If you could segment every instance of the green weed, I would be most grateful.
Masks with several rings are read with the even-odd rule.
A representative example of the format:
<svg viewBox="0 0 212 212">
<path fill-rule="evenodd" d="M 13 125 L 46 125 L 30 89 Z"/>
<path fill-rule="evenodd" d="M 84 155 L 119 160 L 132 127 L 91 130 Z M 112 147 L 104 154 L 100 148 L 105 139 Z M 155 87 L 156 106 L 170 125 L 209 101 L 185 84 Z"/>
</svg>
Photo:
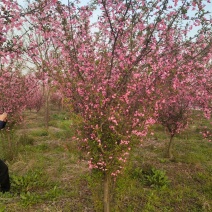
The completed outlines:
<svg viewBox="0 0 212 212">
<path fill-rule="evenodd" d="M 61 190 L 56 186 L 53 187 L 53 188 L 48 191 L 43 192 L 41 193 L 37 193 L 28 191 L 20 194 L 21 204 L 25 207 L 36 204 L 43 202 L 47 200 L 53 200 L 59 196 L 61 195 Z"/>
<path fill-rule="evenodd" d="M 32 191 L 36 189 L 45 187 L 47 185 L 45 179 L 46 181 L 46 178 L 42 172 L 43 171 L 37 170 L 33 170 L 35 171 L 30 171 L 24 175 L 22 176 L 15 175 L 11 175 L 11 183 L 12 191 L 15 193 L 20 193 L 25 192 Z"/>
<path fill-rule="evenodd" d="M 26 207 L 27 206 L 39 203 L 43 200 L 42 199 L 40 195 L 35 193 L 32 193 L 28 191 L 29 192 L 23 193 L 20 194 L 21 204 Z"/>
<path fill-rule="evenodd" d="M 5 206 L 0 203 L 0 212 L 5 212 L 6 210 L 6 206 Z"/>
<path fill-rule="evenodd" d="M 152 168 L 150 172 L 151 173 L 147 173 L 144 175 L 145 181 L 146 184 L 154 188 L 156 188 L 160 189 L 168 187 L 168 186 L 170 182 L 168 179 L 167 175 L 166 177 L 166 173 L 165 171 L 153 168 Z"/>
<path fill-rule="evenodd" d="M 131 170 L 131 174 L 130 174 L 133 179 L 137 179 L 138 180 L 142 183 L 147 186 L 149 186 L 153 188 L 160 189 L 168 187 L 168 186 L 170 182 L 167 176 L 165 171 L 154 168 L 148 167 L 150 168 L 145 168 L 144 170 L 141 168 L 137 167 L 133 170 Z"/>
</svg>

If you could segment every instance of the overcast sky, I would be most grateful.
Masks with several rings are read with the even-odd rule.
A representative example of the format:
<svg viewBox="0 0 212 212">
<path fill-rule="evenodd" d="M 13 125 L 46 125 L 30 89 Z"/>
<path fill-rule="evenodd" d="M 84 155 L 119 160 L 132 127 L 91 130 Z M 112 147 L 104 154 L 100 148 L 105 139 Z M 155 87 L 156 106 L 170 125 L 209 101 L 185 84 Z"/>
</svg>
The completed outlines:
<svg viewBox="0 0 212 212">
<path fill-rule="evenodd" d="M 207 16 L 209 17 L 210 16 L 211 18 L 212 14 L 212 2 L 210 3 L 208 3 L 208 0 L 203 0 L 203 1 L 205 4 L 206 5 L 205 10 L 209 11 L 211 13 Z M 97 9 L 93 14 L 93 16 L 91 20 L 92 21 L 94 22 L 97 21 L 97 17 L 99 16 L 100 12 L 101 11 Z M 90 2 L 92 1 L 88 0 L 81 0 L 80 2 L 82 2 L 78 5 L 82 6 L 80 5 L 86 5 Z M 22 6 L 26 5 L 26 1 L 24 0 L 18 0 L 19 4 L 24 5 Z M 67 4 L 68 4 L 68 0 L 59 0 L 62 2 L 60 3 Z M 193 30 L 191 35 L 189 36 L 193 36 L 196 33 L 197 29 L 197 28 Z M 195 12 L 189 11 L 189 16 L 194 16 Z M 170 0 L 169 1 L 172 5 L 171 1 L 172 2 L 175 0 Z M 69 0 L 70 2 L 73 0 Z"/>
</svg>

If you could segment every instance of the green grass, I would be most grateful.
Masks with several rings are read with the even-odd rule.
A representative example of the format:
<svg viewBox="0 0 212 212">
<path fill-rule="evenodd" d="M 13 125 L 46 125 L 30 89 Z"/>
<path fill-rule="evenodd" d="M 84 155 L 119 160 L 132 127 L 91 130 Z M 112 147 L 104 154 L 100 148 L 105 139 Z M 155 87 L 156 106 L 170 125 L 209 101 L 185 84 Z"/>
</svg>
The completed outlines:
<svg viewBox="0 0 212 212">
<path fill-rule="evenodd" d="M 103 204 L 102 199 L 102 185 L 101 176 L 90 172 L 86 161 L 81 159 L 87 157 L 84 153 L 80 152 L 77 144 L 72 139 L 76 132 L 71 117 L 76 121 L 78 117 L 73 117 L 66 111 L 59 112 L 55 110 L 51 112 L 49 127 L 47 130 L 41 123 L 43 118 L 43 110 L 38 113 L 26 111 L 25 116 L 25 125 L 20 126 L 10 133 L 2 131 L 0 139 L 0 158 L 5 159 L 9 167 L 12 186 L 10 193 L 0 194 L 0 212 L 49 211 L 68 211 L 102 211 Z M 193 121 L 186 130 L 174 138 L 173 152 L 175 157 L 172 161 L 165 157 L 168 140 L 168 136 L 162 127 L 158 125 L 152 126 L 151 130 L 154 134 L 147 137 L 142 143 L 142 145 L 132 149 L 128 164 L 112 186 L 111 197 L 111 211 L 114 212 L 185 212 L 208 212 L 212 210 L 212 176 L 211 178 L 212 166 L 211 158 L 212 152 L 211 143 L 204 139 L 200 133 L 205 126 L 210 127 L 210 121 L 200 117 Z"/>
</svg>

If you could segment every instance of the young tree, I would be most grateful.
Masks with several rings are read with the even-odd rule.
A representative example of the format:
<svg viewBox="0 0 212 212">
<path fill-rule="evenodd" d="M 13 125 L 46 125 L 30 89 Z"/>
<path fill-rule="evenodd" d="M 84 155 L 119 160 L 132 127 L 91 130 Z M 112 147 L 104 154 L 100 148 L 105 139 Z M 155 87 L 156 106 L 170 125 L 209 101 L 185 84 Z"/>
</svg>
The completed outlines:
<svg viewBox="0 0 212 212">
<path fill-rule="evenodd" d="M 183 96 L 179 95 L 179 96 L 173 98 L 172 96 L 168 99 L 162 101 L 159 107 L 158 114 L 158 121 L 161 125 L 165 127 L 165 128 L 168 132 L 170 136 L 170 138 L 167 151 L 167 156 L 171 159 L 173 159 L 172 149 L 172 145 L 174 136 L 184 130 L 185 128 L 188 124 L 188 120 L 190 116 L 189 117 L 191 109 L 192 110 L 191 106 L 191 102 Z"/>
<path fill-rule="evenodd" d="M 26 92 L 25 96 L 26 102 L 26 109 L 33 110 L 33 108 L 37 112 L 43 107 L 44 103 L 43 97 L 44 98 L 42 90 L 42 82 L 33 74 L 28 74 L 26 75 L 25 76 L 25 84 Z"/>
<path fill-rule="evenodd" d="M 101 171 L 104 175 L 104 211 L 109 211 L 109 184 L 112 176 L 117 176 L 126 161 L 133 144 L 133 136 L 142 137 L 146 135 L 148 126 L 154 122 L 155 106 L 161 95 L 160 85 L 167 77 L 173 69 L 177 70 L 175 76 L 182 76 L 191 80 L 197 68 L 203 70 L 204 66 L 200 64 L 198 59 L 202 57 L 207 63 L 212 41 L 204 42 L 210 37 L 208 33 L 210 26 L 204 10 L 203 1 L 175 1 L 171 5 L 168 0 L 160 1 L 108 0 L 100 0 L 95 3 L 100 8 L 101 14 L 96 23 L 91 23 L 90 19 L 93 12 L 92 7 L 84 6 L 77 9 L 76 4 L 63 5 L 56 1 L 50 1 L 43 14 L 42 10 L 35 14 L 38 19 L 33 16 L 33 23 L 36 23 L 43 37 L 49 37 L 61 54 L 57 59 L 63 61 L 63 69 L 50 70 L 51 74 L 64 78 L 63 83 L 66 96 L 70 98 L 78 109 L 83 119 L 81 130 L 82 141 L 90 155 L 90 167 Z M 187 36 L 192 27 L 202 24 L 203 31 L 189 40 Z M 196 18 L 189 17 L 188 11 L 193 9 L 197 13 Z M 56 66 L 59 61 L 54 61 Z M 37 2 L 41 5 L 44 2 Z"/>
</svg>

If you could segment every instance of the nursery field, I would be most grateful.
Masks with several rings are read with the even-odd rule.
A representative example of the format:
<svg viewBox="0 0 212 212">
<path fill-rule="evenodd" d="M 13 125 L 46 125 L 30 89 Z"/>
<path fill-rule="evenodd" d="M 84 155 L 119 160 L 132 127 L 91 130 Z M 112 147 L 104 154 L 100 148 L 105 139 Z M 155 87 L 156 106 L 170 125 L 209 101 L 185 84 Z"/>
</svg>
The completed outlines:
<svg viewBox="0 0 212 212">
<path fill-rule="evenodd" d="M 49 126 L 47 130 L 44 125 L 44 111 L 25 111 L 23 118 L 23 122 L 10 131 L 2 130 L 0 133 L 0 158 L 5 160 L 9 168 L 11 180 L 11 192 L 0 195 L 0 212 L 14 212 L 35 211 L 42 212 L 46 211 L 57 212 L 95 212 L 93 211 L 101 212 L 103 207 L 103 197 L 101 176 L 97 173 L 91 172 L 88 168 L 87 155 L 79 150 L 78 144 L 71 140 L 76 132 L 72 114 L 52 108 L 50 115 Z M 208 139 L 204 139 L 200 132 L 203 132 L 206 125 L 210 130 L 210 121 L 201 117 L 192 121 L 187 129 L 182 133 L 174 138 L 173 151 L 174 159 L 170 160 L 166 157 L 166 151 L 169 138 L 164 129 L 158 125 L 153 126 L 150 131 L 152 132 L 143 140 L 139 146 L 131 150 L 131 154 L 128 162 L 125 168 L 113 184 L 110 193 L 111 211 L 118 212 L 205 212 L 212 210 L 212 143 Z"/>
<path fill-rule="evenodd" d="M 212 212 L 212 88 L 212 4 L 210 0 L 175 0 L 171 1 L 117 0 L 0 0 L 0 76 L 0 158 L 2 166 L 9 168 L 11 187 L 10 192 L 0 192 L 0 212 L 154 212 Z M 8 178 L 1 167 L 0 173 L 1 191 L 8 191 L 4 183 Z"/>
</svg>

